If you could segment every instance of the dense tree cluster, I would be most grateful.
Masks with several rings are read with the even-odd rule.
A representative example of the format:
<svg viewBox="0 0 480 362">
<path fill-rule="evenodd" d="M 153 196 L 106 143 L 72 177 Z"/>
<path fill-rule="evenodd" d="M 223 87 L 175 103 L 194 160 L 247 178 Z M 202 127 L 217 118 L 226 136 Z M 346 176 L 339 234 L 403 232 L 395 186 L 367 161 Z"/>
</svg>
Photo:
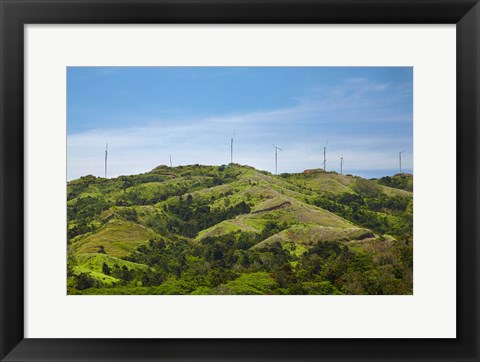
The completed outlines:
<svg viewBox="0 0 480 362">
<path fill-rule="evenodd" d="M 177 200 L 173 200 L 168 204 L 164 204 L 163 208 L 164 214 L 154 214 L 147 218 L 146 225 L 162 235 L 177 234 L 192 238 L 196 236 L 198 232 L 225 220 L 250 212 L 250 206 L 244 201 L 222 208 L 212 208 L 209 204 L 211 200 L 195 200 L 189 193 L 185 198 L 180 195 Z"/>
<path fill-rule="evenodd" d="M 399 237 L 412 237 L 413 233 L 413 214 L 412 199 L 408 197 L 396 196 L 388 196 L 375 190 L 376 185 L 372 182 L 362 182 L 360 187 L 356 188 L 358 193 L 346 193 L 336 194 L 326 193 L 315 198 L 312 202 L 316 205 L 332 212 L 354 223 L 371 229 L 381 234 L 387 234 Z"/>
<path fill-rule="evenodd" d="M 402 189 L 408 191 L 413 191 L 413 185 L 412 176 L 409 174 L 396 174 L 398 175 L 390 176 L 386 176 L 379 179 L 378 182 L 379 184 L 395 188 Z"/>
<path fill-rule="evenodd" d="M 144 271 L 130 270 L 125 266 L 111 268 L 107 265 L 103 264 L 103 273 L 120 279 L 113 289 L 118 292 L 133 287 L 142 287 L 139 293 L 168 294 L 373 294 L 410 294 L 412 286 L 412 244 L 405 241 L 391 241 L 387 249 L 380 249 L 373 252 L 354 252 L 340 242 L 321 242 L 302 254 L 296 254 L 295 245 L 282 245 L 276 242 L 263 249 L 248 248 L 249 242 L 245 240 L 243 234 L 236 233 L 207 239 L 197 244 L 179 240 L 151 239 L 148 245 L 143 245 L 126 260 L 133 262 L 148 265 L 149 269 Z M 76 277 L 76 289 L 83 291 L 92 287 L 91 294 L 104 292 L 95 280 L 82 273 Z"/>
<path fill-rule="evenodd" d="M 75 202 L 67 204 L 67 216 L 69 221 L 73 221 L 72 227 L 68 229 L 67 235 L 69 239 L 82 234 L 93 231 L 99 226 L 91 223 L 97 219 L 98 215 L 109 208 L 112 205 L 102 197 L 95 197 L 87 196 L 76 198 Z"/>
</svg>

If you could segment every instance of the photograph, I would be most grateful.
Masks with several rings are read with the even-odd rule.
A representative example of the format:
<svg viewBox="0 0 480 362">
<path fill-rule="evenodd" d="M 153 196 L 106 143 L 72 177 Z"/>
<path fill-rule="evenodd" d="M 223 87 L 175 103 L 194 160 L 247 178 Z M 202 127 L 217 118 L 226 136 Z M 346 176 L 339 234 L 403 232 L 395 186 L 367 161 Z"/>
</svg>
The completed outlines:
<svg viewBox="0 0 480 362">
<path fill-rule="evenodd" d="M 66 294 L 74 295 L 413 295 L 413 100 L 414 68 L 410 66 L 332 67 L 310 66 L 68 66 L 66 70 L 67 196 Z"/>
</svg>

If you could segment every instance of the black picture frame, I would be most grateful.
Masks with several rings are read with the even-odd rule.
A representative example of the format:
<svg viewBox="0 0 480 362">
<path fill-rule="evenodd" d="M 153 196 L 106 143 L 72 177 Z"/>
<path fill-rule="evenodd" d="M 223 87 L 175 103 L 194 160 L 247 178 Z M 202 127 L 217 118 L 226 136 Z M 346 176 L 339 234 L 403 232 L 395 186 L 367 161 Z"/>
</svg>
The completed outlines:
<svg viewBox="0 0 480 362">
<path fill-rule="evenodd" d="M 245 0 L 117 0 L 0 0 L 1 37 L 0 160 L 0 244 L 1 248 L 0 281 L 0 357 L 2 361 L 145 361 L 328 361 L 374 361 L 479 361 L 479 185 L 479 128 L 480 6 L 476 0 L 270 0 L 249 1 Z M 24 103 L 24 24 L 129 24 L 133 23 L 258 23 L 273 24 L 358 23 L 436 24 L 441 23 L 456 24 L 457 54 L 457 300 L 457 338 L 453 339 L 28 339 L 24 338 Z"/>
</svg>

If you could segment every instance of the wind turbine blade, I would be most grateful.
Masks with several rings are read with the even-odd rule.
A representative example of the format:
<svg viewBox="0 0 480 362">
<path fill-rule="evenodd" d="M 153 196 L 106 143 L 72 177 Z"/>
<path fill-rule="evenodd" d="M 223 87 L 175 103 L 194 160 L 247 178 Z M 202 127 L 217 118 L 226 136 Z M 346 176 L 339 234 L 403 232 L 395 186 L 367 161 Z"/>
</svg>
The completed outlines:
<svg viewBox="0 0 480 362">
<path fill-rule="evenodd" d="M 282 151 L 284 150 L 278 147 L 277 148 L 281 151 Z"/>
</svg>

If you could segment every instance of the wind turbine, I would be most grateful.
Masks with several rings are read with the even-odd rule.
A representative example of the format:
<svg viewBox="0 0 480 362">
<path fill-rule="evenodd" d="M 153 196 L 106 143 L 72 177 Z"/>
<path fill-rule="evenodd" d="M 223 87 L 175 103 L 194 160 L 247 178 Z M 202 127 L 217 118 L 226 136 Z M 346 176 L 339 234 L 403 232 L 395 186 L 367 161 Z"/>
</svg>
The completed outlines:
<svg viewBox="0 0 480 362">
<path fill-rule="evenodd" d="M 233 163 L 233 145 L 235 134 L 235 132 L 234 132 L 231 139 L 231 162 L 229 163 Z"/>
<path fill-rule="evenodd" d="M 340 159 L 340 174 L 343 174 L 343 166 L 344 162 L 343 153 Z"/>
<path fill-rule="evenodd" d="M 105 154 L 105 166 L 104 164 L 105 170 L 104 169 L 105 174 L 105 178 L 107 178 L 107 166 L 108 150 L 108 142 L 106 143 Z"/>
<path fill-rule="evenodd" d="M 399 170 L 400 172 L 398 173 L 402 174 L 402 153 L 406 152 L 403 150 L 399 152 Z"/>
<path fill-rule="evenodd" d="M 328 144 L 328 140 L 327 140 L 325 145 L 323 149 L 323 154 L 324 158 L 323 165 L 324 171 L 326 171 L 326 149 Z"/>
<path fill-rule="evenodd" d="M 172 169 L 172 158 L 170 153 L 169 158 L 170 162 L 170 166 Z"/>
<path fill-rule="evenodd" d="M 275 174 L 277 174 L 277 150 L 283 151 L 283 149 L 280 149 L 282 148 L 275 146 L 277 145 L 271 144 L 274 146 L 275 150 Z"/>
</svg>

